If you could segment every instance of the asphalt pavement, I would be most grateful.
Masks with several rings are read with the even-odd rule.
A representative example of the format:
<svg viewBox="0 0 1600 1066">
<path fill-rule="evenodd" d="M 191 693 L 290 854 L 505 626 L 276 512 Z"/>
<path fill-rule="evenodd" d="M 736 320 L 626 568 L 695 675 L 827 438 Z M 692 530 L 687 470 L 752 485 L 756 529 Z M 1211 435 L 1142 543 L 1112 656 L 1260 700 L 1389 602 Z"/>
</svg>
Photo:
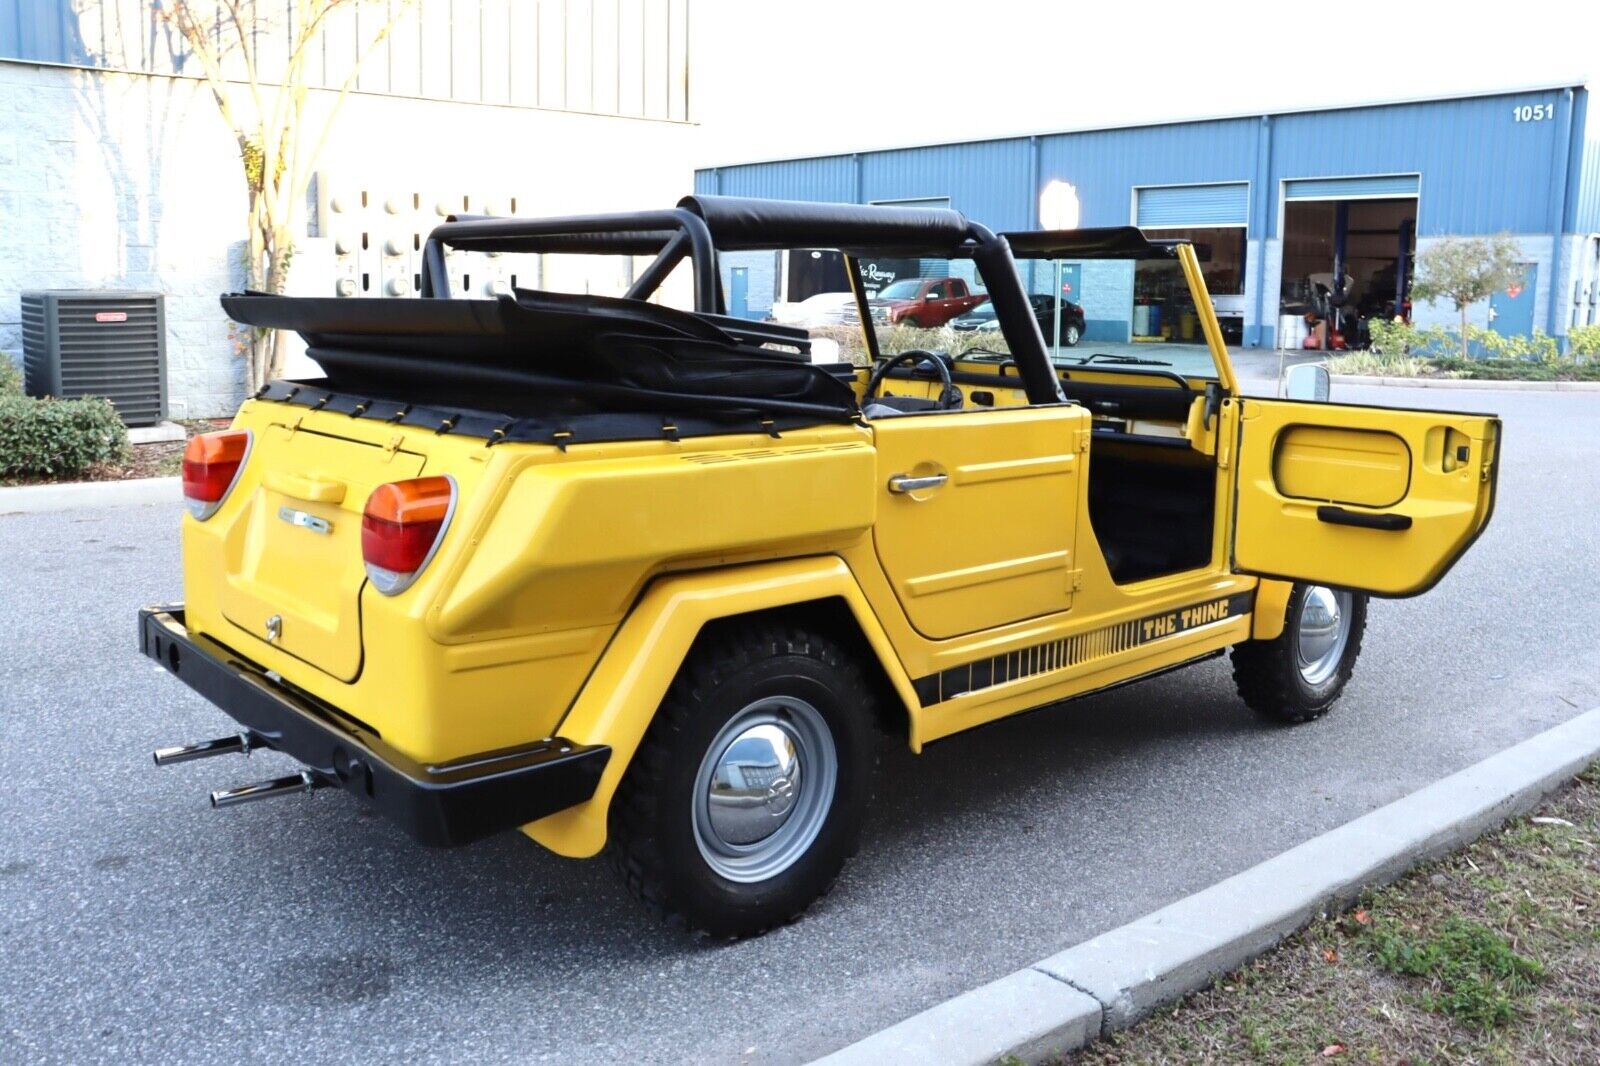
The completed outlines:
<svg viewBox="0 0 1600 1066">
<path fill-rule="evenodd" d="M 1489 531 L 1435 591 L 1415 600 L 1374 602 L 1361 661 L 1345 697 L 1327 719 L 1294 729 L 1260 723 L 1235 698 L 1225 659 L 999 724 L 934 746 L 921 758 L 887 745 L 864 846 L 831 894 L 798 923 L 747 943 L 713 945 L 649 923 L 604 862 L 561 860 L 514 833 L 457 851 L 423 849 L 337 791 L 212 812 L 205 791 L 288 771 L 275 753 L 153 768 L 153 747 L 222 735 L 228 720 L 134 651 L 134 609 L 179 594 L 178 505 L 0 517 L 0 1062 L 383 1061 L 403 1056 L 472 1061 L 795 1062 L 820 1054 L 1195 891 L 1600 703 L 1600 609 L 1594 560 L 1600 495 L 1600 396 L 1335 387 L 1335 401 L 1500 411 L 1506 420 L 1499 503 Z"/>
</svg>

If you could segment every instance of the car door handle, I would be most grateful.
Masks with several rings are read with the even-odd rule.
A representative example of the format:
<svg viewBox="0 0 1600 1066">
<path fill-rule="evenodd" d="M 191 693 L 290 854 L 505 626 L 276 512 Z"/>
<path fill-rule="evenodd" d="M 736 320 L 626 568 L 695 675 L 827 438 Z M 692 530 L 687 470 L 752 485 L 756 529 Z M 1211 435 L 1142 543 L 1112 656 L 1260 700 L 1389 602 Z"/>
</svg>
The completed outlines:
<svg viewBox="0 0 1600 1066">
<path fill-rule="evenodd" d="M 888 481 L 888 488 L 891 493 L 904 494 L 940 487 L 948 481 L 948 475 L 943 473 L 931 475 L 915 477 L 905 474 L 898 474 L 891 477 Z"/>
<path fill-rule="evenodd" d="M 1391 513 L 1369 513 L 1349 511 L 1337 506 L 1325 505 L 1317 507 L 1317 519 L 1326 523 L 1389 531 L 1403 531 L 1411 528 L 1413 521 L 1410 515 Z"/>
</svg>

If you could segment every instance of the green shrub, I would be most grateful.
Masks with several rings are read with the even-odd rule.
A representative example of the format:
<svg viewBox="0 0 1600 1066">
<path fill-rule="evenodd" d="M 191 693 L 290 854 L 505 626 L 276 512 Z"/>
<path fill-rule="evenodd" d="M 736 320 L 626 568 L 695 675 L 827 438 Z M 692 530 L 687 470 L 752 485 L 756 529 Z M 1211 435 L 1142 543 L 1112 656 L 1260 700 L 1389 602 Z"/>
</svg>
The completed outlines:
<svg viewBox="0 0 1600 1066">
<path fill-rule="evenodd" d="M 125 461 L 130 451 L 127 432 L 109 401 L 98 398 L 68 400 L 31 398 L 17 395 L 0 395 L 0 480 L 68 479 L 79 477 L 98 464 Z"/>
<path fill-rule="evenodd" d="M 24 392 L 24 377 L 22 369 L 10 354 L 0 351 L 0 398 L 12 396 L 21 396 Z"/>
<path fill-rule="evenodd" d="M 1588 358 L 1600 356 L 1600 324 L 1570 328 L 1567 335 L 1569 344 L 1569 354 L 1575 358 Z"/>
<path fill-rule="evenodd" d="M 1400 353 L 1392 354 L 1374 348 L 1368 351 L 1356 351 L 1331 356 L 1328 361 L 1329 373 L 1349 375 L 1399 377 L 1418 377 L 1428 372 L 1431 367 L 1429 360 Z"/>
</svg>

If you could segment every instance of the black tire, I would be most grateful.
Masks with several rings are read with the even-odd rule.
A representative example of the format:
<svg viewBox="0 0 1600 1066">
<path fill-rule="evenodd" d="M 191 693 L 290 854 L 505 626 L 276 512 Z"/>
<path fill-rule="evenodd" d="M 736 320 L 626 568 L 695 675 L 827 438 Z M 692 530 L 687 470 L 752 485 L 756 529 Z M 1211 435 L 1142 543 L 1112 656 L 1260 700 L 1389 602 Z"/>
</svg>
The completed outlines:
<svg viewBox="0 0 1600 1066">
<path fill-rule="evenodd" d="M 792 921 L 827 891 L 858 844 L 875 762 L 875 694 L 859 663 L 839 643 L 824 635 L 778 621 L 715 625 L 702 634 L 663 701 L 614 798 L 609 821 L 612 860 L 631 891 L 659 917 L 720 938 L 746 937 Z M 834 752 L 834 787 L 814 837 L 788 866 L 756 882 L 732 880 L 720 873 L 703 851 L 704 830 L 697 827 L 695 803 L 701 792 L 700 774 L 714 743 L 724 751 L 733 747 L 718 740 L 726 728 L 756 705 L 771 706 L 781 717 L 784 703 L 808 706 L 808 722 L 824 722 Z M 796 814 L 808 799 L 795 799 Z M 813 766 L 811 781 L 823 779 Z"/>
<path fill-rule="evenodd" d="M 1081 328 L 1074 323 L 1068 323 L 1063 326 L 1062 342 L 1064 347 L 1075 347 L 1081 339 Z"/>
<path fill-rule="evenodd" d="M 1290 724 L 1309 722 L 1324 715 L 1339 698 L 1351 676 L 1360 651 L 1367 615 L 1368 597 L 1361 592 L 1339 592 L 1349 599 L 1341 605 L 1341 615 L 1348 618 L 1348 634 L 1336 661 L 1326 666 L 1327 676 L 1308 680 L 1300 659 L 1301 624 L 1306 598 L 1317 586 L 1296 583 L 1288 601 L 1284 631 L 1274 640 L 1246 642 L 1232 648 L 1233 677 L 1240 697 L 1253 710 L 1267 718 Z"/>
</svg>

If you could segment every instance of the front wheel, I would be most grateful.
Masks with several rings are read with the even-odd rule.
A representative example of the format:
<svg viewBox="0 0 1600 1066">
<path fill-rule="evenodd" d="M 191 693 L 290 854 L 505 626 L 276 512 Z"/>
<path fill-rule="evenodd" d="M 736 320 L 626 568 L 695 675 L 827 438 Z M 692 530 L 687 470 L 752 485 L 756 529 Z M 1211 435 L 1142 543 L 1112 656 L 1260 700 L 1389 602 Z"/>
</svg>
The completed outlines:
<svg viewBox="0 0 1600 1066">
<path fill-rule="evenodd" d="M 801 628 L 774 623 L 708 630 L 674 681 L 613 802 L 610 827 L 613 858 L 630 889 L 658 914 L 720 938 L 751 935 L 794 919 L 829 888 L 858 841 L 874 763 L 873 692 L 855 659 L 829 637 Z"/>
<path fill-rule="evenodd" d="M 1280 721 L 1299 724 L 1323 716 L 1337 700 L 1351 677 L 1360 648 L 1366 622 L 1368 599 L 1364 593 L 1297 583 L 1288 601 L 1284 631 L 1274 640 L 1246 642 L 1232 648 L 1233 673 L 1237 689 L 1244 702 L 1259 714 Z"/>
</svg>

